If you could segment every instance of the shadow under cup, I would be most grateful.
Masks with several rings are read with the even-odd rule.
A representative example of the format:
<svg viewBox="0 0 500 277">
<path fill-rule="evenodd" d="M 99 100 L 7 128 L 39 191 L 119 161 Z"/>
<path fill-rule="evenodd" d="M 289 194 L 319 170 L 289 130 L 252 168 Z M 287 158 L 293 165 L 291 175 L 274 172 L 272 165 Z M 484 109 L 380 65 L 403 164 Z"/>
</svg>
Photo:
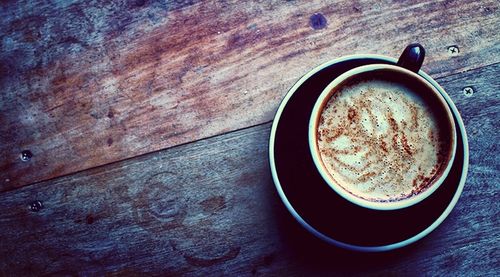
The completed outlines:
<svg viewBox="0 0 500 277">
<path fill-rule="evenodd" d="M 405 208 L 418 203 L 432 194 L 443 182 L 451 168 L 456 148 L 456 133 L 454 119 L 446 102 L 437 90 L 420 76 L 408 70 L 393 65 L 369 65 L 362 67 L 356 68 L 340 76 L 326 87 L 317 100 L 311 116 L 309 136 L 310 149 L 313 160 L 320 174 L 328 185 L 344 198 L 353 203 L 363 207 L 378 210 L 391 210 Z M 411 94 L 407 99 L 411 99 L 424 108 L 418 111 L 426 113 L 426 117 L 431 119 L 434 125 L 434 136 L 438 136 L 438 142 L 436 146 L 436 160 L 432 173 L 426 176 L 419 176 L 420 180 L 414 179 L 412 192 L 401 195 L 396 195 L 388 199 L 367 198 L 355 193 L 345 179 L 339 178 L 334 174 L 340 174 L 328 170 L 318 145 L 318 140 L 321 135 L 318 132 L 318 125 L 322 119 L 325 107 L 330 101 L 330 105 L 338 104 L 336 98 L 340 92 L 347 88 L 362 85 L 369 85 L 377 81 L 382 81 L 388 86 L 383 89 L 404 88 L 404 93 Z M 419 113 L 415 113 L 408 124 L 414 124 L 419 121 Z M 422 145 L 431 142 L 429 137 L 429 141 L 413 141 L 413 143 Z M 391 174 L 391 170 L 377 164 L 378 168 L 384 168 L 387 174 Z M 402 134 L 398 127 L 391 126 L 397 130 L 393 130 L 396 134 Z M 371 151 L 372 155 L 382 155 L 381 151 L 375 152 Z M 340 109 L 346 114 L 341 116 L 349 117 L 348 111 Z M 412 114 L 410 110 L 402 110 L 406 114 Z M 374 157 L 380 163 L 382 157 Z M 416 157 L 418 153 L 407 152 Z M 393 117 L 385 119 L 394 122 Z M 375 99 L 366 98 L 368 102 Z M 394 136 L 394 140 L 402 138 Z M 364 108 L 357 107 L 360 111 Z M 368 145 L 370 149 L 374 145 Z"/>
</svg>

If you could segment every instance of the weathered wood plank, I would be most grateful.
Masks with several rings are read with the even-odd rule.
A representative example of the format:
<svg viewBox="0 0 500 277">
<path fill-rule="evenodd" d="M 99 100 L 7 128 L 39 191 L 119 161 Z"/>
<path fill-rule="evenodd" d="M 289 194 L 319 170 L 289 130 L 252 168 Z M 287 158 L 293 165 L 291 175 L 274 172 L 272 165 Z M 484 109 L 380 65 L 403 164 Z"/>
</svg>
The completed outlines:
<svg viewBox="0 0 500 277">
<path fill-rule="evenodd" d="M 373 2 L 369 1 L 275 1 L 257 3 L 206 1 L 150 1 L 27 1 L 23 3 L 4 1 L 0 4 L 0 33 L 2 37 L 0 59 L 0 192 L 16 187 L 203 138 L 269 121 L 287 89 L 303 74 L 313 66 L 342 55 L 367 52 L 398 56 L 405 44 L 418 40 L 426 46 L 428 54 L 425 69 L 435 76 L 443 76 L 500 61 L 498 1 L 422 1 L 409 4 L 402 1 Z M 31 162 L 23 163 L 18 157 L 25 148 L 34 153 Z M 448 45 L 458 45 L 460 51 L 456 56 L 447 52 Z"/>
<path fill-rule="evenodd" d="M 499 196 L 500 190 L 500 160 L 497 150 L 499 113 L 500 106 L 498 97 L 500 64 L 443 78 L 439 80 L 457 104 L 463 115 L 469 135 L 471 153 L 469 175 L 462 197 L 448 219 L 439 228 L 417 244 L 394 252 L 379 254 L 363 254 L 346 252 L 327 245 L 309 235 L 288 215 L 273 186 L 268 165 L 268 151 L 269 123 L 157 152 L 7 192 L 0 193 L 0 273 L 7 275 L 94 275 L 106 272 L 112 275 L 147 273 L 153 274 L 206 276 L 210 274 L 235 276 L 244 275 L 330 275 L 334 274 L 451 276 L 464 275 L 497 276 L 500 247 Z M 34 200 L 42 200 L 44 208 L 37 212 L 30 211 L 27 206 Z M 475 93 L 467 98 L 461 90 L 466 86 L 474 86 Z"/>
</svg>

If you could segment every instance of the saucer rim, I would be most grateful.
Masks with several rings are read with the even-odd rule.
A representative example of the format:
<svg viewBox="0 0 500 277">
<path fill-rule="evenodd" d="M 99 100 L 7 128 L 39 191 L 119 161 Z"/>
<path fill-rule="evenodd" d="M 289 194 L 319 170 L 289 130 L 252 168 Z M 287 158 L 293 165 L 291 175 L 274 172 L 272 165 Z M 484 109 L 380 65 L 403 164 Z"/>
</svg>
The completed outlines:
<svg viewBox="0 0 500 277">
<path fill-rule="evenodd" d="M 421 232 L 409 238 L 402 241 L 390 244 L 378 246 L 362 246 L 350 244 L 336 240 L 318 231 L 303 219 L 297 212 L 287 198 L 280 183 L 274 160 L 274 144 L 277 127 L 282 113 L 291 97 L 304 82 L 319 71 L 334 64 L 356 59 L 377 59 L 395 64 L 397 59 L 383 55 L 371 54 L 356 54 L 345 56 L 328 61 L 316 67 L 309 71 L 304 75 L 290 88 L 280 104 L 273 119 L 269 142 L 269 159 L 273 181 L 280 197 L 288 210 L 292 215 L 304 228 L 317 237 L 326 242 L 337 246 L 346 249 L 364 252 L 380 252 L 387 251 L 403 247 L 413 243 L 421 239 L 437 228 L 447 217 L 455 206 L 463 190 L 467 175 L 469 163 L 469 147 L 464 123 L 460 114 L 454 103 L 449 96 L 441 86 L 427 74 L 421 70 L 417 73 L 431 83 L 445 99 L 457 121 L 462 137 L 463 153 L 464 157 L 459 184 L 453 197 L 444 211 L 434 222 Z"/>
</svg>

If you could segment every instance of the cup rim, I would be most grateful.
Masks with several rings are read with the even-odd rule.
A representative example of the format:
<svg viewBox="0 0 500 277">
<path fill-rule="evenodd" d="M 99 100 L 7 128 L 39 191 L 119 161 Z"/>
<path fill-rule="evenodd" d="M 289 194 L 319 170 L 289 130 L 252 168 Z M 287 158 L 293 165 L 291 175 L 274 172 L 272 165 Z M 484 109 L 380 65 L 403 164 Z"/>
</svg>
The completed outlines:
<svg viewBox="0 0 500 277">
<path fill-rule="evenodd" d="M 290 201 L 283 188 L 275 162 L 275 147 L 276 133 L 280 123 L 282 115 L 290 100 L 303 83 L 313 75 L 330 66 L 352 60 L 361 59 L 371 59 L 389 62 L 394 64 L 398 61 L 395 58 L 377 54 L 352 54 L 329 60 L 319 65 L 308 71 L 294 83 L 284 96 L 278 107 L 271 126 L 271 131 L 269 139 L 269 164 L 274 185 L 282 202 L 293 217 L 302 227 L 318 238 L 330 244 L 349 250 L 365 252 L 380 252 L 389 251 L 407 246 L 418 241 L 426 236 L 438 227 L 449 215 L 458 202 L 464 188 L 468 173 L 469 163 L 469 145 L 463 120 L 456 106 L 449 96 L 440 85 L 425 72 L 420 69 L 419 74 L 436 87 L 443 96 L 450 107 L 455 118 L 462 141 L 460 145 L 463 150 L 463 161 L 460 166 L 461 171 L 456 191 L 450 200 L 445 210 L 438 216 L 434 222 L 425 229 L 419 233 L 402 241 L 391 244 L 379 246 L 360 246 L 342 242 L 328 236 L 320 232 L 303 217 L 296 209 Z"/>
<path fill-rule="evenodd" d="M 310 117 L 308 129 L 308 138 L 310 153 L 316 168 L 326 183 L 336 192 L 345 199 L 350 202 L 363 207 L 376 210 L 396 210 L 406 208 L 414 205 L 422 201 L 428 197 L 439 188 L 449 174 L 455 158 L 457 139 L 455 124 L 451 110 L 444 98 L 435 86 L 418 74 L 405 68 L 396 65 L 384 64 L 371 64 L 357 67 L 345 72 L 333 80 L 322 92 L 315 103 Z M 333 89 L 355 75 L 362 73 L 380 70 L 390 70 L 397 71 L 410 76 L 426 86 L 440 102 L 446 113 L 447 118 L 450 123 L 451 139 L 451 151 L 445 168 L 442 173 L 433 184 L 424 191 L 414 196 L 397 201 L 387 202 L 377 202 L 364 199 L 356 196 L 352 194 L 335 181 L 325 167 L 321 157 L 317 149 L 317 127 L 320 116 L 319 115 L 325 104 L 331 97 Z"/>
</svg>

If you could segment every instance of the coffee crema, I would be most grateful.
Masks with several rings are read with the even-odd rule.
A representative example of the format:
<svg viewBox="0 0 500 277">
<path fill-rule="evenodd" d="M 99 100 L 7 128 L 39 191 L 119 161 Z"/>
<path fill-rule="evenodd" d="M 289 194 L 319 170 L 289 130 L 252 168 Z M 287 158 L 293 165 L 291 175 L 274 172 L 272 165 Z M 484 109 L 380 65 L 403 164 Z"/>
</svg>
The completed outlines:
<svg viewBox="0 0 500 277">
<path fill-rule="evenodd" d="M 317 128 L 317 145 L 322 162 L 333 180 L 351 194 L 365 200 L 378 202 L 397 201 L 416 195 L 426 190 L 439 177 L 446 166 L 449 150 L 449 136 L 443 123 L 432 104 L 408 86 L 391 80 L 375 79 L 366 79 L 349 82 L 337 88 L 322 109 Z"/>
</svg>

